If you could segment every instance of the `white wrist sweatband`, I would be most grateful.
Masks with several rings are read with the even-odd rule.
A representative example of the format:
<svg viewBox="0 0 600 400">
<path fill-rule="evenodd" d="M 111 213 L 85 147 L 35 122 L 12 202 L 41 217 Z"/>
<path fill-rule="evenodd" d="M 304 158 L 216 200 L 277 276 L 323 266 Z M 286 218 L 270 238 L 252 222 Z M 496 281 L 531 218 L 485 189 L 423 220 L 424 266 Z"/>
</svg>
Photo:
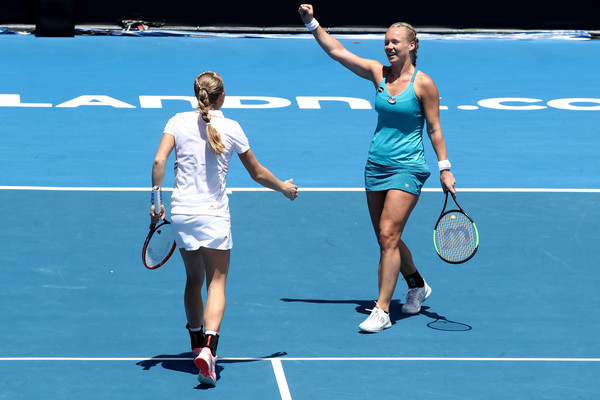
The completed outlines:
<svg viewBox="0 0 600 400">
<path fill-rule="evenodd" d="M 451 168 L 451 163 L 448 161 L 450 160 L 440 160 L 442 161 L 438 161 L 438 167 L 440 172 L 444 170 L 450 170 Z"/>
<path fill-rule="evenodd" d="M 305 25 L 308 30 L 312 32 L 320 26 L 318 21 L 317 20 L 313 18 L 310 23 L 306 24 Z"/>
</svg>

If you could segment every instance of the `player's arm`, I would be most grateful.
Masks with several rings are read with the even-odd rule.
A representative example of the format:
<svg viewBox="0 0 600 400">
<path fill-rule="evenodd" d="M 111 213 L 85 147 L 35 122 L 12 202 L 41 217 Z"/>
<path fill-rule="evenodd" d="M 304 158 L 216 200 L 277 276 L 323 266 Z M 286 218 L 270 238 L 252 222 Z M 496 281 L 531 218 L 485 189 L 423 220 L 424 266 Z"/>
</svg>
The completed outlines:
<svg viewBox="0 0 600 400">
<path fill-rule="evenodd" d="M 152 187 L 157 186 L 161 188 L 164 180 L 166 163 L 175 145 L 174 136 L 164 133 L 163 135 L 153 163 L 152 172 Z M 161 204 L 161 208 L 160 213 L 161 219 L 165 219 L 165 212 L 164 205 Z M 154 212 L 153 205 L 150 212 Z"/>
<path fill-rule="evenodd" d="M 291 200 L 293 200 L 298 197 L 298 187 L 293 183 L 293 179 L 282 181 L 277 178 L 265 167 L 261 165 L 251 150 L 245 152 L 238 155 L 242 163 L 252 179 L 263 186 L 276 191 L 280 192 L 285 196 Z"/>
<path fill-rule="evenodd" d="M 378 85 L 377 77 L 381 74 L 382 64 L 375 60 L 367 59 L 360 57 L 349 51 L 336 39 L 324 30 L 322 27 L 319 26 L 311 32 L 321 48 L 333 59 L 341 64 L 360 77 L 372 81 L 374 85 Z M 303 22 L 307 24 L 314 20 L 314 14 L 312 5 L 308 4 L 301 4 L 298 11 L 301 16 Z"/>
<path fill-rule="evenodd" d="M 433 80 L 426 74 L 420 72 L 416 78 L 415 83 L 415 92 L 422 104 L 426 120 L 427 132 L 437 157 L 438 161 L 447 161 L 448 159 L 446 146 L 441 127 L 439 112 L 439 92 Z M 452 173 L 449 169 L 440 170 L 440 179 L 443 190 L 449 190 L 454 197 L 455 193 L 455 179 Z"/>
</svg>

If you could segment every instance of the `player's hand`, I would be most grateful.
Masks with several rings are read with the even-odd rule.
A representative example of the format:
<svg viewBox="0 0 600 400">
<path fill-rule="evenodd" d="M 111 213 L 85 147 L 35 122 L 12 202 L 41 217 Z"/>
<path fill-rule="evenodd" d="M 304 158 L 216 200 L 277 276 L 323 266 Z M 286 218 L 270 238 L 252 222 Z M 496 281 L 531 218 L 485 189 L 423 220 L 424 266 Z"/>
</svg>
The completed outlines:
<svg viewBox="0 0 600 400">
<path fill-rule="evenodd" d="M 166 216 L 166 212 L 163 204 L 161 204 L 161 209 L 159 214 L 156 214 L 155 209 L 155 205 L 153 204 L 150 211 L 151 221 L 152 224 L 155 224 L 161 220 L 164 220 Z"/>
<path fill-rule="evenodd" d="M 283 194 L 288 198 L 293 201 L 294 200 L 298 197 L 298 186 L 294 184 L 293 183 L 293 179 L 289 179 L 284 182 L 284 187 L 282 191 Z"/>
<path fill-rule="evenodd" d="M 449 191 L 454 198 L 456 198 L 456 192 L 455 185 L 456 181 L 453 175 L 450 170 L 443 170 L 440 174 L 440 179 L 442 188 L 444 192 L 445 193 Z"/>
<path fill-rule="evenodd" d="M 299 7 L 298 11 L 301 17 L 304 24 L 308 24 L 309 23 L 313 20 L 314 16 L 313 6 L 310 4 L 301 4 Z"/>
</svg>

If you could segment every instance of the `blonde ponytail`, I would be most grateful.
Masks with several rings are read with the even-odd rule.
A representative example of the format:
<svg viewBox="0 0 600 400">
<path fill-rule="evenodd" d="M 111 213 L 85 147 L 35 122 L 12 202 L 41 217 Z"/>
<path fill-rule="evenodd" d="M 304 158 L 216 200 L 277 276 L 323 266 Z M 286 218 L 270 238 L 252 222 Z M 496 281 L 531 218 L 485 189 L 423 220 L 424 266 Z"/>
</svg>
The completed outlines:
<svg viewBox="0 0 600 400">
<path fill-rule="evenodd" d="M 210 110 L 217 102 L 220 96 L 224 91 L 224 84 L 222 78 L 216 72 L 208 71 L 199 75 L 196 79 L 194 85 L 195 94 L 198 101 L 200 116 L 206 123 L 207 140 L 212 150 L 215 154 L 220 155 L 224 153 L 226 148 L 222 141 L 221 136 L 217 130 L 212 126 Z"/>
</svg>

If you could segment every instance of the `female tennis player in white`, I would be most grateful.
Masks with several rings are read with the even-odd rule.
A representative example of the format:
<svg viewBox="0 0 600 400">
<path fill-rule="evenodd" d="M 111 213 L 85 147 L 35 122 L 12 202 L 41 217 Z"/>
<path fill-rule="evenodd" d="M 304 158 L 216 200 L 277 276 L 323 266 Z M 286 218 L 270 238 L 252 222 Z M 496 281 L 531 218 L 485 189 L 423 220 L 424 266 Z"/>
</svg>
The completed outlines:
<svg viewBox="0 0 600 400">
<path fill-rule="evenodd" d="M 224 82 L 217 72 L 207 71 L 195 78 L 194 89 L 199 105 L 198 110 L 177 114 L 168 121 L 154 161 L 152 173 L 152 185 L 162 187 L 167 159 L 174 148 L 176 153 L 174 190 L 171 201 L 171 213 L 173 233 L 185 265 L 187 277 L 184 300 L 189 332 L 196 365 L 200 372 L 198 378 L 200 383 L 214 386 L 216 382 L 215 366 L 219 331 L 225 308 L 225 289 L 232 245 L 230 215 L 226 190 L 226 175 L 233 152 L 237 153 L 242 163 L 252 178 L 261 185 L 280 192 L 292 201 L 298 197 L 298 188 L 291 179 L 284 182 L 277 178 L 257 160 L 241 127 L 236 121 L 225 118 L 220 110 L 225 98 Z M 207 285 L 207 298 L 204 306 L 201 292 L 205 278 Z M 164 207 L 156 215 L 152 205 L 151 216 L 156 219 L 165 217 Z"/>
</svg>

